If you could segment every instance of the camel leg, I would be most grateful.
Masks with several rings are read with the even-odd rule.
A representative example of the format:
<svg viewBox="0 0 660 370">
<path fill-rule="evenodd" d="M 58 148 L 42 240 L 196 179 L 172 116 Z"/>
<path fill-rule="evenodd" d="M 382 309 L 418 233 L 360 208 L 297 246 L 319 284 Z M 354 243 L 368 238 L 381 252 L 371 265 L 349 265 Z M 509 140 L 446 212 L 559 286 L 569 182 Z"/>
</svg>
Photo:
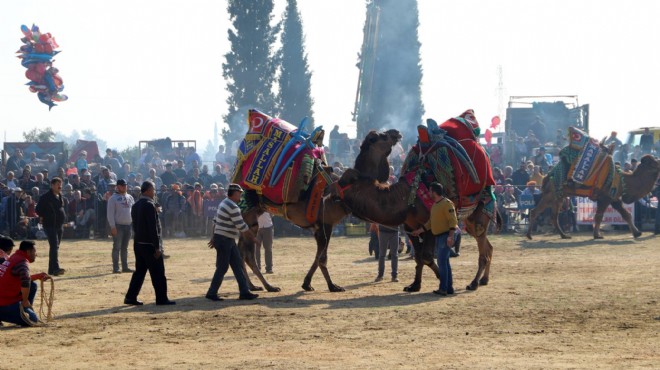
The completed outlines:
<svg viewBox="0 0 660 370">
<path fill-rule="evenodd" d="M 317 253 L 314 261 L 303 282 L 302 288 L 307 291 L 313 291 L 314 289 L 311 285 L 312 278 L 317 268 L 320 268 L 327 283 L 328 287 L 331 292 L 341 292 L 345 290 L 344 288 L 333 283 L 329 274 L 327 267 L 327 250 L 332 232 L 333 225 L 323 224 L 315 231 L 315 237 L 317 244 Z"/>
<path fill-rule="evenodd" d="M 565 234 L 559 222 L 559 211 L 560 211 L 563 200 L 562 198 L 559 199 L 552 202 L 552 219 L 553 225 L 559 232 L 562 239 L 569 239 L 572 237 L 566 234 Z"/>
<path fill-rule="evenodd" d="M 466 288 L 466 290 L 477 290 L 482 276 L 486 276 L 485 273 L 486 267 L 489 266 L 492 255 L 492 247 L 488 240 L 485 232 L 482 232 L 481 234 L 475 237 L 478 247 L 479 252 L 478 265 L 478 269 L 474 279 Z M 487 277 L 486 277 L 485 283 L 489 282 Z"/>
<path fill-rule="evenodd" d="M 489 275 L 493 252 L 493 247 L 492 245 L 486 236 L 484 236 L 485 242 L 485 248 L 484 252 L 487 256 L 486 260 L 487 260 L 482 277 L 479 280 L 479 286 L 488 285 L 489 281 Z M 480 249 L 480 254 L 482 252 Z"/>
<path fill-rule="evenodd" d="M 411 241 L 413 242 L 413 247 L 415 251 L 415 260 L 416 264 L 415 269 L 415 276 L 414 281 L 403 289 L 406 292 L 417 292 L 421 290 L 422 275 L 424 266 L 427 266 L 432 269 L 439 281 L 439 269 L 433 258 L 433 256 L 435 245 L 435 240 L 430 232 L 426 232 L 423 236 L 423 240 L 421 243 L 417 237 L 411 237 Z"/>
<path fill-rule="evenodd" d="M 605 211 L 610 203 L 603 201 L 597 201 L 597 208 L 596 213 L 594 217 L 594 228 L 593 232 L 594 236 L 594 239 L 603 239 L 603 236 L 601 235 L 600 228 Z"/>
<path fill-rule="evenodd" d="M 634 238 L 638 238 L 642 235 L 641 231 L 633 224 L 632 218 L 630 214 L 623 206 L 622 201 L 612 201 L 612 207 L 620 213 L 622 217 L 627 223 L 629 227 L 632 232 Z"/>
<path fill-rule="evenodd" d="M 532 239 L 531 233 L 536 219 L 543 211 L 550 206 L 552 196 L 548 193 L 544 193 L 536 206 L 530 212 L 528 226 L 528 230 L 526 235 L 528 239 Z"/>
<path fill-rule="evenodd" d="M 268 283 L 259 269 L 256 260 L 255 249 L 256 245 L 253 243 L 249 243 L 243 239 L 243 243 L 247 246 L 242 249 L 246 251 L 243 257 L 243 270 L 251 290 L 256 291 L 264 290 L 260 287 L 254 286 L 250 280 L 247 270 L 246 266 L 249 266 L 252 271 L 262 283 L 268 292 L 278 292 L 282 290 L 278 287 L 273 286 Z"/>
<path fill-rule="evenodd" d="M 247 281 L 250 291 L 261 291 L 264 289 L 260 286 L 256 286 L 252 283 L 247 270 L 246 265 L 251 265 L 251 261 L 254 261 L 254 265 L 256 266 L 256 262 L 253 243 L 249 243 L 241 236 L 238 242 L 239 250 L 241 254 L 242 258 L 242 264 L 241 268 L 244 275 Z"/>
</svg>

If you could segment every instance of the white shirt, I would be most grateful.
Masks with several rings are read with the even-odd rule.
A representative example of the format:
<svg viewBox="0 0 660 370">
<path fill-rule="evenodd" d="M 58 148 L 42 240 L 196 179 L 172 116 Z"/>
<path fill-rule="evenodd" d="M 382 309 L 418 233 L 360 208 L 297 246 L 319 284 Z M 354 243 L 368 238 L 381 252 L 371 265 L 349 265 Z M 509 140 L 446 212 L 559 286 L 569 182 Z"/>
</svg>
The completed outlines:
<svg viewBox="0 0 660 370">
<path fill-rule="evenodd" d="M 270 213 L 266 212 L 263 213 L 263 214 L 258 217 L 258 225 L 260 229 L 263 228 L 268 228 L 273 227 L 272 217 Z"/>
</svg>

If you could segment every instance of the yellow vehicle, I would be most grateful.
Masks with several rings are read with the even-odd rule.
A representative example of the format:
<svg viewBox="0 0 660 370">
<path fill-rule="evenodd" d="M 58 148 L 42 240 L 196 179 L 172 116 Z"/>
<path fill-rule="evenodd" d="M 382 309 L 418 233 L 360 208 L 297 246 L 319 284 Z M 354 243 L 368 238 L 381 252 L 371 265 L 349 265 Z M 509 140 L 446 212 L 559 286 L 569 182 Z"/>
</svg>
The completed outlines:
<svg viewBox="0 0 660 370">
<path fill-rule="evenodd" d="M 629 131 L 628 136 L 625 142 L 629 144 L 630 148 L 634 148 L 637 145 L 639 145 L 641 136 L 643 134 L 646 127 L 641 128 Z M 653 135 L 653 140 L 654 144 L 660 140 L 660 127 L 654 127 L 648 126 L 649 130 Z"/>
</svg>

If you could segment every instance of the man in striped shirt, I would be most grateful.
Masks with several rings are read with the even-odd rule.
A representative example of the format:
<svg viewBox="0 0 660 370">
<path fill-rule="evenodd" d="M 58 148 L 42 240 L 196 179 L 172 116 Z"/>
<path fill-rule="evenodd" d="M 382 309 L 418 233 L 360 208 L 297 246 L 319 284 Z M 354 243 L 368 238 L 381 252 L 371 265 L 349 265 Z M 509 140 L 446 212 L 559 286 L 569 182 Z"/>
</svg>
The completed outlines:
<svg viewBox="0 0 660 370">
<path fill-rule="evenodd" d="M 241 211 L 237 204 L 240 200 L 243 190 L 238 184 L 229 184 L 227 197 L 219 204 L 214 222 L 214 235 L 212 239 L 209 243 L 209 247 L 214 247 L 216 250 L 216 269 L 206 296 L 206 298 L 215 301 L 220 301 L 223 299 L 218 296 L 218 292 L 229 266 L 231 267 L 239 287 L 240 294 L 239 299 L 254 299 L 259 296 L 250 292 L 248 284 L 242 268 L 242 259 L 235 240 L 242 235 L 253 242 L 257 242 L 254 234 L 250 231 L 241 214 Z"/>
</svg>

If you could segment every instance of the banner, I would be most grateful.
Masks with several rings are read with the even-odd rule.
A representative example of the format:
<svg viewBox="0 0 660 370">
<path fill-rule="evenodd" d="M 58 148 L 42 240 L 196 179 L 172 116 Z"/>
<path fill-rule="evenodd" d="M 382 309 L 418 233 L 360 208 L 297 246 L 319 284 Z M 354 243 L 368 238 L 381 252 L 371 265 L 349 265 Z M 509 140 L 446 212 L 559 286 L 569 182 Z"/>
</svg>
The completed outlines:
<svg viewBox="0 0 660 370">
<path fill-rule="evenodd" d="M 589 198 L 577 197 L 577 211 L 576 216 L 578 225 L 592 225 L 596 210 L 596 202 L 591 201 Z M 619 225 L 627 225 L 619 213 L 610 206 L 608 206 L 603 217 L 602 224 Z M 632 221 L 634 222 L 634 203 L 630 204 L 623 204 L 624 208 L 631 214 Z"/>
<path fill-rule="evenodd" d="M 211 218 L 215 217 L 216 213 L 217 213 L 217 209 L 221 201 L 222 200 L 218 200 L 204 199 L 203 202 L 204 217 Z"/>
</svg>

